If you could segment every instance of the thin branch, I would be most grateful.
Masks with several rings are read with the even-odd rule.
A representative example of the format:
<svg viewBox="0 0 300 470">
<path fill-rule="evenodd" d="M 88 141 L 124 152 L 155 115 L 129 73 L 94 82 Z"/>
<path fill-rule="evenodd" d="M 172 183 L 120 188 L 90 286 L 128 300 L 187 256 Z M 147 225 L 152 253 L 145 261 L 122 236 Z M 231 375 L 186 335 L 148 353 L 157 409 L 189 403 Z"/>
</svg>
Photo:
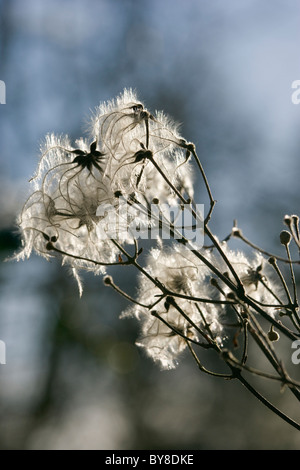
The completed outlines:
<svg viewBox="0 0 300 470">
<path fill-rule="evenodd" d="M 274 413 L 286 422 L 295 428 L 299 431 L 300 431 L 300 425 L 292 419 L 282 412 L 270 402 L 261 394 L 242 376 L 240 372 L 239 372 L 236 377 L 245 387 L 249 392 L 253 395 L 263 404 Z"/>
<path fill-rule="evenodd" d="M 274 258 L 277 260 L 285 263 L 300 264 L 300 260 L 293 260 L 289 261 L 288 259 L 282 257 L 271 253 L 259 247 L 253 243 L 245 237 L 240 229 L 234 227 L 232 232 L 232 236 L 233 236 L 240 239 L 245 243 L 256 251 L 257 251 L 269 257 Z"/>
</svg>

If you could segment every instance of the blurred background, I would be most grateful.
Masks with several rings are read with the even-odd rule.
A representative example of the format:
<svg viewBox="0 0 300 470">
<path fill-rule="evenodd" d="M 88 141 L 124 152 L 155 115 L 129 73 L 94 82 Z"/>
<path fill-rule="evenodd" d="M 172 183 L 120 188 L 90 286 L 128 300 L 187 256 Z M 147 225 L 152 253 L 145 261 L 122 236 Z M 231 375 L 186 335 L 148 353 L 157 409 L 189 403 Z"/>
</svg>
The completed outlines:
<svg viewBox="0 0 300 470">
<path fill-rule="evenodd" d="M 128 304 L 103 285 L 101 277 L 84 276 L 84 296 L 79 300 L 76 284 L 66 269 L 35 256 L 24 262 L 3 262 L 21 247 L 14 220 L 28 193 L 28 181 L 37 166 L 40 140 L 49 132 L 68 134 L 72 139 L 83 136 L 89 114 L 101 101 L 113 98 L 126 87 L 133 87 L 149 110 L 161 109 L 181 123 L 182 135 L 196 145 L 217 202 L 211 226 L 219 238 L 228 235 L 235 218 L 249 239 L 270 250 L 280 252 L 278 238 L 284 214 L 299 213 L 300 133 L 300 106 L 292 103 L 292 82 L 299 79 L 300 10 L 298 0 L 212 0 L 51 0 L 0 0 L 0 79 L 6 83 L 6 104 L 0 104 L 0 241 L 1 255 L 0 276 L 0 339 L 6 343 L 6 364 L 0 366 L 0 449 L 299 449 L 299 433 L 266 410 L 237 383 L 220 381 L 200 373 L 188 354 L 184 355 L 177 370 L 161 371 L 134 344 L 139 332 L 135 320 L 120 320 L 119 315 Z M 279 385 L 271 388 L 261 380 L 260 388 L 285 411 L 299 419 L 299 407 L 288 392 L 281 393 Z M 110 271 L 130 293 L 135 293 L 135 272 L 114 269 Z M 197 188 L 198 202 L 208 204 L 200 182 Z"/>
</svg>

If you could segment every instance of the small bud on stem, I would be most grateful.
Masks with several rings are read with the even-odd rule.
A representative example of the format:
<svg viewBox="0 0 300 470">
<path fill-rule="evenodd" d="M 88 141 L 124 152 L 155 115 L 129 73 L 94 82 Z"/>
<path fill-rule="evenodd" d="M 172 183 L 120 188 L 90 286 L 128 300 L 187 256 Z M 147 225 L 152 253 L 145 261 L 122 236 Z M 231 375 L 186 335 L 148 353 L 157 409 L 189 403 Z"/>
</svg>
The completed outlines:
<svg viewBox="0 0 300 470">
<path fill-rule="evenodd" d="M 291 240 L 291 235 L 288 231 L 284 230 L 280 233 L 280 241 L 282 245 L 287 246 L 288 246 Z"/>
</svg>

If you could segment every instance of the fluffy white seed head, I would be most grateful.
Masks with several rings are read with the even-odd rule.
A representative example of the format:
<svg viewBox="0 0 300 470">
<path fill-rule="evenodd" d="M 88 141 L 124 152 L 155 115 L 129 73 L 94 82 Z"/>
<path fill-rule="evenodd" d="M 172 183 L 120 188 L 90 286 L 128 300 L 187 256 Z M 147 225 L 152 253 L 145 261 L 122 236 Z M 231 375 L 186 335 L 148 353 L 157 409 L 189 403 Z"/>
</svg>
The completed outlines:
<svg viewBox="0 0 300 470">
<path fill-rule="evenodd" d="M 19 224 L 23 241 L 23 250 L 15 258 L 20 259 L 27 257 L 34 251 L 48 259 L 60 253 L 64 263 L 70 264 L 78 279 L 77 269 L 89 269 L 97 273 L 105 271 L 104 265 L 116 261 L 119 252 L 111 238 L 121 243 L 133 243 L 133 237 L 130 231 L 130 224 L 134 218 L 140 226 L 147 227 L 148 219 L 142 211 L 139 215 L 131 210 L 132 200 L 136 203 L 149 204 L 154 198 L 161 203 L 175 204 L 179 200 L 168 181 L 181 193 L 191 197 L 193 192 L 191 173 L 176 125 L 161 112 L 151 114 L 137 98 L 136 94 L 131 90 L 126 89 L 116 99 L 100 105 L 96 110 L 91 121 L 91 139 L 78 138 L 73 146 L 68 136 L 47 135 L 41 146 L 41 157 L 35 174 L 31 181 L 31 192 L 19 217 Z M 157 163 L 157 169 L 152 162 L 152 158 Z"/>
<path fill-rule="evenodd" d="M 178 126 L 162 112 L 150 113 L 138 99 L 135 93 L 131 90 L 126 90 L 113 101 L 101 104 L 96 110 L 91 123 L 92 134 L 102 144 L 103 150 L 107 156 L 104 174 L 109 178 L 114 191 L 121 191 L 124 196 L 134 193 L 141 194 L 149 200 L 155 197 L 164 202 L 173 202 L 174 196 L 165 180 L 150 161 L 152 157 L 169 180 L 181 191 L 192 197 L 192 180 L 188 162 L 186 162 L 185 152 L 181 146 L 183 140 L 178 133 Z"/>
<path fill-rule="evenodd" d="M 216 342 L 221 344 L 223 339 L 223 329 L 221 323 L 222 309 L 211 303 L 197 302 L 189 298 L 217 299 L 210 285 L 209 280 L 210 273 L 208 268 L 188 249 L 181 245 L 175 245 L 170 248 L 154 249 L 150 252 L 146 269 L 153 279 L 157 278 L 169 290 L 170 294 L 183 294 L 183 297 L 175 297 L 176 303 L 179 307 L 178 309 L 164 297 L 160 301 L 161 291 L 151 280 L 144 276 L 140 276 L 138 302 L 151 307 L 155 310 L 156 316 L 150 315 L 151 308 L 144 308 L 138 305 L 130 308 L 122 316 L 135 316 L 141 323 L 141 334 L 137 342 L 155 362 L 159 362 L 162 368 L 173 368 L 177 365 L 178 357 L 187 346 L 187 339 L 198 340 L 202 337 L 198 330 L 205 331 L 205 325 L 208 324 Z M 185 312 L 185 316 L 180 312 Z"/>
<path fill-rule="evenodd" d="M 278 299 L 281 295 L 282 290 L 274 278 L 274 273 L 272 269 L 265 259 L 260 253 L 256 253 L 251 256 L 248 256 L 240 250 L 231 250 L 226 242 L 220 243 L 223 251 L 242 283 L 246 294 L 259 303 L 266 306 L 265 309 L 270 315 L 274 316 L 279 306 Z M 234 280 L 233 276 L 225 262 L 215 250 L 212 254 L 212 262 L 221 272 L 226 274 L 233 282 Z M 226 295 L 230 292 L 229 288 L 222 284 L 222 287 Z"/>
</svg>

